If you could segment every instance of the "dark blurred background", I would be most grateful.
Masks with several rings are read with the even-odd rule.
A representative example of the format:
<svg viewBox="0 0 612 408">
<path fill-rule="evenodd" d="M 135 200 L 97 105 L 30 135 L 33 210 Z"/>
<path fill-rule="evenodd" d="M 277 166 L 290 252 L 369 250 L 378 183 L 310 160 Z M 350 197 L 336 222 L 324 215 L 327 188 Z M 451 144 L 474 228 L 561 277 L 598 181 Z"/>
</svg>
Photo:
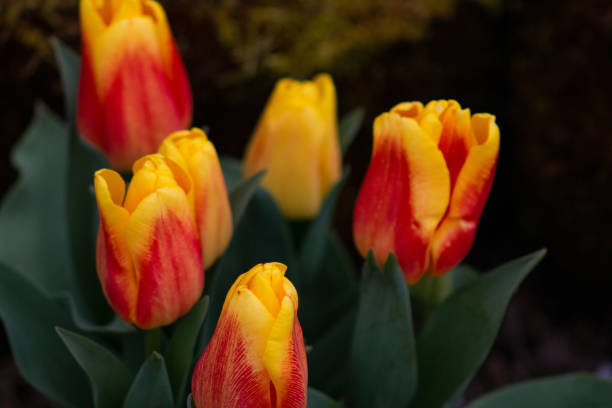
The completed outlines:
<svg viewBox="0 0 612 408">
<path fill-rule="evenodd" d="M 468 262 L 482 270 L 545 246 L 550 250 L 545 260 L 521 286 L 511 305 L 495 347 L 465 396 L 468 400 L 486 391 L 524 379 L 576 370 L 609 372 L 612 355 L 612 273 L 609 262 L 612 249 L 612 136 L 607 127 L 612 117 L 612 5 L 611 1 L 443 0 L 305 0 L 286 2 L 278 0 L 167 0 L 163 2 L 192 82 L 194 97 L 194 125 L 207 126 L 220 154 L 240 156 L 275 81 L 280 75 L 307 78 L 322 70 L 332 74 L 336 82 L 340 115 L 359 105 L 366 109 L 366 122 L 344 161 L 353 169 L 337 215 L 337 227 L 350 240 L 352 206 L 369 159 L 371 144 L 371 123 L 375 116 L 401 101 L 454 98 L 474 112 L 495 113 L 501 132 L 501 151 L 496 179 Z M 41 101 L 63 116 L 61 86 L 47 37 L 54 35 L 79 50 L 78 4 L 76 0 L 0 0 L 0 128 L 0 193 L 2 197 L 17 176 L 9 161 L 9 152 L 30 121 L 34 102 Z M 4 332 L 0 332 L 0 407 L 49 407 L 54 405 L 24 383 L 12 360 Z"/>
</svg>

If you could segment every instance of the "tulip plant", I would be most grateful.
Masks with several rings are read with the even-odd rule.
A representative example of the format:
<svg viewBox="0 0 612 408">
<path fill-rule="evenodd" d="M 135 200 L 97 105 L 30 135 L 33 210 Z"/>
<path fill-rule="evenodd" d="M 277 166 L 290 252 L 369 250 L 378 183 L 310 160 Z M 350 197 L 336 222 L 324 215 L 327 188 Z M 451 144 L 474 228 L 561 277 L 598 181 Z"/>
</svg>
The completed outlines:
<svg viewBox="0 0 612 408">
<path fill-rule="evenodd" d="M 513 292 L 545 254 L 540 250 L 483 273 L 461 263 L 471 248 L 493 182 L 500 145 L 500 131 L 492 114 L 472 113 L 455 101 L 403 102 L 374 119 L 372 158 L 354 207 L 353 242 L 346 242 L 332 229 L 336 204 L 350 172 L 342 170 L 342 158 L 361 125 L 364 114 L 359 108 L 337 121 L 335 85 L 330 75 L 320 74 L 311 81 L 280 80 L 272 92 L 241 160 L 218 155 L 211 139 L 199 128 L 191 128 L 192 102 L 189 82 L 162 6 L 152 0 L 81 0 L 82 58 L 55 39 L 53 45 L 63 82 L 66 106 L 63 120 L 39 105 L 33 121 L 11 156 L 21 175 L 0 209 L 0 313 L 18 368 L 30 384 L 64 407 L 331 408 L 398 408 L 612 407 L 612 382 L 584 372 L 515 384 L 466 403 L 461 396 L 490 350 Z M 357 269 L 348 247 L 353 244 L 365 260 Z"/>
</svg>

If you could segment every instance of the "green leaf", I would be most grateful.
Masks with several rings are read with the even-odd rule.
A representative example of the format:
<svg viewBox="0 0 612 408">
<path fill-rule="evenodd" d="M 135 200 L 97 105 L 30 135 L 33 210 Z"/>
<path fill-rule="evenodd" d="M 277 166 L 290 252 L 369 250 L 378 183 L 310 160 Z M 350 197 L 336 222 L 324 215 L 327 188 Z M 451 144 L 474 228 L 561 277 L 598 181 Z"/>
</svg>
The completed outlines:
<svg viewBox="0 0 612 408">
<path fill-rule="evenodd" d="M 234 157 L 224 156 L 220 158 L 220 162 L 226 185 L 228 192 L 234 190 L 238 184 L 242 181 L 242 162 Z"/>
<path fill-rule="evenodd" d="M 19 172 L 19 179 L 7 195 L 0 212 L 0 259 L 16 271 L 30 279 L 40 287 L 50 292 L 62 290 L 73 291 L 74 287 L 71 263 L 67 249 L 68 237 L 66 227 L 67 219 L 65 211 L 66 203 L 64 192 L 66 187 L 66 168 L 63 164 L 67 161 L 68 130 L 56 117 L 47 110 L 38 106 L 33 121 L 12 152 L 12 162 Z"/>
<path fill-rule="evenodd" d="M 350 399 L 356 407 L 406 407 L 411 400 L 417 387 L 417 361 L 409 295 L 404 276 L 393 253 L 389 256 L 383 272 L 378 267 L 370 250 L 364 268 L 360 288 L 360 298 L 349 363 Z"/>
<path fill-rule="evenodd" d="M 58 40 L 54 39 L 52 44 L 60 70 L 69 124 L 68 156 L 63 161 L 55 161 L 63 167 L 68 162 L 67 178 L 68 182 L 66 189 L 62 190 L 62 196 L 67 192 L 67 204 L 64 210 L 68 215 L 68 228 L 72 262 L 75 270 L 80 272 L 76 274 L 76 281 L 79 288 L 78 292 L 82 294 L 81 298 L 86 308 L 84 315 L 90 320 L 107 323 L 113 314 L 105 299 L 97 277 L 95 266 L 95 246 L 98 224 L 97 208 L 93 191 L 93 176 L 95 171 L 101 168 L 108 167 L 108 163 L 101 153 L 85 142 L 78 136 L 75 125 L 75 116 L 77 99 L 80 64 L 78 55 Z"/>
<path fill-rule="evenodd" d="M 345 387 L 348 368 L 349 353 L 351 346 L 351 341 L 353 330 L 355 323 L 356 309 L 351 309 L 328 330 L 307 348 L 311 349 L 307 354 L 309 377 L 309 384 L 325 392 L 334 396 L 338 396 L 342 395 Z"/>
<path fill-rule="evenodd" d="M 135 332 L 136 328 L 132 325 L 125 322 L 117 315 L 113 315 L 112 319 L 106 323 L 99 324 L 91 322 L 88 317 L 84 316 L 80 307 L 76 303 L 71 293 L 64 292 L 60 292 L 53 295 L 54 299 L 61 304 L 66 306 L 69 311 L 73 321 L 80 330 L 92 333 L 114 333 L 114 334 Z"/>
<path fill-rule="evenodd" d="M 308 284 L 316 281 L 322 260 L 325 254 L 327 241 L 326 237 L 329 233 L 332 224 L 337 202 L 343 187 L 348 177 L 350 171 L 346 171 L 342 177 L 330 191 L 324 201 L 317 217 L 313 222 L 307 232 L 302 245 L 299 257 L 299 262 L 300 284 Z"/>
<path fill-rule="evenodd" d="M 63 88 L 66 114 L 68 123 L 74 123 L 76 115 L 76 110 L 78 94 L 78 89 L 80 77 L 80 56 L 62 42 L 56 38 L 51 38 L 51 44 L 60 72 Z"/>
<path fill-rule="evenodd" d="M 454 291 L 478 278 L 480 273 L 475 269 L 468 265 L 462 264 L 452 269 L 449 273 L 451 277 L 453 291 Z"/>
<path fill-rule="evenodd" d="M 340 404 L 329 397 L 323 393 L 309 386 L 307 392 L 308 393 L 307 404 L 307 408 L 339 408 Z"/>
<path fill-rule="evenodd" d="M 237 225 L 247 206 L 266 172 L 264 169 L 246 180 L 239 182 L 229 193 L 229 199 L 234 225 Z"/>
<path fill-rule="evenodd" d="M 246 272 L 258 263 L 275 261 L 285 263 L 289 268 L 288 275 L 293 268 L 293 251 L 287 226 L 276 204 L 270 195 L 260 187 L 250 201 L 244 214 L 236 228 L 229 246 L 225 253 L 218 262 L 217 270 L 212 280 L 210 304 L 196 350 L 196 356 L 200 355 L 214 332 L 227 292 L 238 276 Z"/>
<path fill-rule="evenodd" d="M 610 408 L 612 401 L 612 382 L 608 379 L 602 379 L 590 374 L 579 373 L 570 375 L 534 380 L 507 387 L 484 396 L 469 405 L 468 408 L 573 408 L 579 407 L 590 408 Z"/>
<path fill-rule="evenodd" d="M 433 311 L 417 341 L 419 368 L 419 387 L 413 406 L 421 408 L 440 407 L 447 401 L 455 398 L 463 391 L 486 357 L 493 343 L 502 321 L 508 302 L 520 283 L 544 256 L 546 251 L 542 250 L 503 265 L 484 275 L 460 287 Z"/>
<path fill-rule="evenodd" d="M 172 394 L 172 390 L 166 369 L 164 358 L 155 351 L 143 364 L 130 388 L 123 404 L 123 408 L 140 408 L 144 407 L 151 408 L 172 408 L 174 405 Z"/>
<path fill-rule="evenodd" d="M 12 352 L 20 372 L 30 384 L 63 406 L 79 408 L 92 405 L 92 397 L 86 376 L 55 332 L 54 326 L 62 326 L 74 330 L 75 328 L 66 310 L 54 301 L 25 277 L 6 266 L 0 263 L 0 316 L 4 324 Z"/>
<path fill-rule="evenodd" d="M 351 308 L 355 306 L 357 298 L 357 286 L 354 268 L 350 255 L 338 235 L 332 232 L 321 238 L 325 251 L 325 255 L 316 274 L 315 281 L 303 284 L 299 288 L 300 306 L 298 311 L 300 323 L 303 329 L 304 335 L 308 342 L 316 342 L 320 335 L 327 330 Z"/>
<path fill-rule="evenodd" d="M 197 337 L 205 317 L 209 300 L 208 295 L 199 300 L 193 307 L 190 312 L 175 323 L 175 328 L 171 338 L 166 348 L 165 356 L 168 363 L 168 372 L 177 406 L 183 406 L 181 394 L 185 391 L 193 358 Z"/>
<path fill-rule="evenodd" d="M 365 115 L 365 111 L 362 107 L 358 107 L 343 116 L 339 125 L 339 135 L 342 154 L 345 154 L 348 150 L 359 131 Z"/>
<path fill-rule="evenodd" d="M 59 327 L 57 327 L 56 331 L 72 355 L 88 376 L 92 387 L 94 402 L 96 408 L 114 408 L 120 406 L 129 388 L 132 377 L 125 365 L 112 353 L 105 348 L 93 341 L 85 337 Z"/>
</svg>

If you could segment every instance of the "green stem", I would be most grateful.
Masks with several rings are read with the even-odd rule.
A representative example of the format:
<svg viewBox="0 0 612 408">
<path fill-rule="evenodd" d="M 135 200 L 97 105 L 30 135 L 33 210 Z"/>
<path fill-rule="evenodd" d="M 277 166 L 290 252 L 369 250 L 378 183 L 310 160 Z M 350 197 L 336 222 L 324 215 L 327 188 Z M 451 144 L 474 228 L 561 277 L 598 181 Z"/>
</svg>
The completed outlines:
<svg viewBox="0 0 612 408">
<path fill-rule="evenodd" d="M 155 351 L 161 351 L 162 336 L 162 332 L 161 328 L 157 328 L 146 331 L 145 338 L 145 359 Z"/>
</svg>

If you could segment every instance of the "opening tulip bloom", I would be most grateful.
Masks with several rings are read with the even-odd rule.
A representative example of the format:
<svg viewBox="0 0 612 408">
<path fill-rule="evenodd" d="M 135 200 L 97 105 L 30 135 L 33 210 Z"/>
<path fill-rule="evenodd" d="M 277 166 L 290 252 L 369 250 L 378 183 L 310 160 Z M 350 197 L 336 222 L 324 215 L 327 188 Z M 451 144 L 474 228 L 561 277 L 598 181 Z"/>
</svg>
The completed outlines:
<svg viewBox="0 0 612 408">
<path fill-rule="evenodd" d="M 226 249 L 230 241 L 233 230 L 233 221 L 225 182 L 216 151 L 213 145 L 202 130 L 194 128 L 189 131 L 177 131 L 165 139 L 160 148 L 159 152 L 177 163 L 190 176 L 192 188 L 187 196 L 193 209 L 201 243 L 204 267 L 208 268 Z"/>
<path fill-rule="evenodd" d="M 192 380 L 192 392 L 195 404 L 198 408 L 219 407 L 283 408 L 306 408 L 307 366 L 302 331 L 297 317 L 298 299 L 296 290 L 289 280 L 284 277 L 286 266 L 279 263 L 258 264 L 246 273 L 240 275 L 227 294 L 218 323 L 212 338 L 196 366 Z"/>
<path fill-rule="evenodd" d="M 97 270 L 104 293 L 111 306 L 126 321 L 144 329 L 148 329 L 168 324 L 187 313 L 202 293 L 204 282 L 200 243 L 194 218 L 188 198 L 191 188 L 189 176 L 173 161 L 158 154 L 143 157 L 133 165 L 134 175 L 126 196 L 124 182 L 119 174 L 112 170 L 105 169 L 96 171 L 94 181 L 100 221 L 97 245 Z"/>
<path fill-rule="evenodd" d="M 429 102 L 425 107 L 419 102 L 402 103 L 376 118 L 374 125 L 374 142 L 371 161 L 357 199 L 354 212 L 353 233 L 357 248 L 364 257 L 371 248 L 379 264 L 383 265 L 390 251 L 395 254 L 409 284 L 415 284 L 425 272 L 435 277 L 443 274 L 463 260 L 472 246 L 478 222 L 490 191 L 495 171 L 499 149 L 499 130 L 491 114 L 470 114 L 470 109 L 462 109 L 455 100 Z"/>
<path fill-rule="evenodd" d="M 155 152 L 164 138 L 173 131 L 186 128 L 190 125 L 192 112 L 191 92 L 186 71 L 173 39 L 164 10 L 157 2 L 149 0 L 81 0 L 80 6 L 82 38 L 82 61 L 78 100 L 77 122 L 80 134 L 91 143 L 103 151 L 114 168 L 127 171 L 133 162 L 143 155 Z"/>
<path fill-rule="evenodd" d="M 313 81 L 301 82 L 289 79 L 282 79 L 277 83 L 261 117 L 246 151 L 244 166 L 244 176 L 249 177 L 263 169 L 268 170 L 261 184 L 273 195 L 286 217 L 296 219 L 313 218 L 318 212 L 324 198 L 340 176 L 341 162 L 338 138 L 336 111 L 336 94 L 333 82 L 329 75 L 322 74 L 315 77 Z"/>
</svg>

